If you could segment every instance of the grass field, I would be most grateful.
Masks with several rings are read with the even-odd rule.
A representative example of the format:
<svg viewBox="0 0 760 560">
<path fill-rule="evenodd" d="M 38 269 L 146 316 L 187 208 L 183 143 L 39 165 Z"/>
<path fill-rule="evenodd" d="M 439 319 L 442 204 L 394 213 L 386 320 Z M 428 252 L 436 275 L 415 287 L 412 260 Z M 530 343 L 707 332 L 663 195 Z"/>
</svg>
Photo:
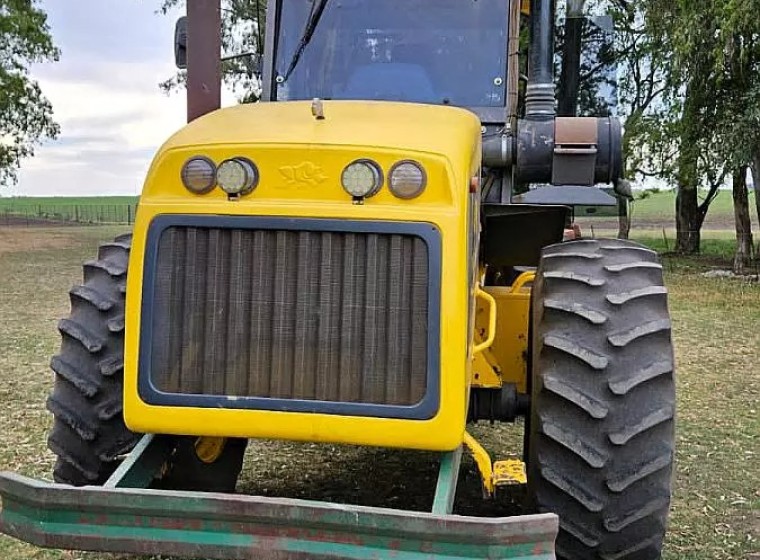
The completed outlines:
<svg viewBox="0 0 760 560">
<path fill-rule="evenodd" d="M 704 261 L 666 259 L 667 281 L 670 288 L 678 367 L 678 417 L 677 470 L 666 560 L 747 560 L 760 548 L 760 284 L 702 277 L 705 266 L 730 266 L 731 241 L 715 241 Z M 45 440 L 50 418 L 43 405 L 53 380 L 47 363 L 60 344 L 55 323 L 69 312 L 68 288 L 81 279 L 81 262 L 94 254 L 98 243 L 124 231 L 124 227 L 95 227 L 41 228 L 0 228 L 0 468 L 48 479 L 54 457 L 46 449 Z M 240 489 L 255 494 L 324 498 L 422 509 L 429 506 L 435 468 L 430 455 L 305 445 L 260 443 L 250 446 Z M 114 556 L 43 551 L 0 536 L 0 554 L 5 560 L 77 558 L 114 560 Z M 496 429 L 480 425 L 477 433 L 485 435 L 489 448 L 497 455 L 519 452 L 520 426 Z M 478 513 L 465 504 L 479 496 L 478 479 L 471 461 L 465 462 L 456 510 L 461 513 Z M 519 512 L 511 504 L 501 511 Z"/>
<path fill-rule="evenodd" d="M 641 193 L 636 194 L 639 198 L 633 202 L 631 213 L 632 233 L 652 236 L 649 232 L 656 231 L 659 238 L 664 235 L 672 246 L 675 242 L 675 193 L 671 191 L 663 191 L 658 193 L 648 194 L 646 198 L 640 198 Z M 702 229 L 702 239 L 717 239 L 735 236 L 734 215 L 732 195 L 731 191 L 721 191 L 711 205 Z M 592 231 L 599 236 L 616 235 L 618 226 L 616 217 L 597 217 L 579 214 L 575 218 L 587 235 Z M 750 213 L 755 233 L 760 230 L 760 225 L 755 207 L 755 192 L 750 192 Z M 704 193 L 700 193 L 700 200 L 704 197 Z"/>
<path fill-rule="evenodd" d="M 82 223 L 121 223 L 128 224 L 133 222 L 138 197 L 120 196 L 112 197 L 25 197 L 0 198 L 0 225 L 6 225 L 11 218 L 23 217 L 31 221 L 31 225 L 38 225 L 39 220 L 66 221 Z"/>
<path fill-rule="evenodd" d="M 637 199 L 634 203 L 633 219 L 638 218 L 648 220 L 660 219 L 671 220 L 675 207 L 675 191 L 662 191 L 650 195 L 645 198 L 641 198 L 641 194 L 637 194 Z M 720 191 L 710 207 L 708 217 L 714 220 L 721 220 L 727 218 L 733 219 L 733 203 L 731 190 Z M 701 203 L 706 193 L 702 192 L 698 195 Z M 754 201 L 754 192 L 750 192 L 751 205 Z"/>
</svg>

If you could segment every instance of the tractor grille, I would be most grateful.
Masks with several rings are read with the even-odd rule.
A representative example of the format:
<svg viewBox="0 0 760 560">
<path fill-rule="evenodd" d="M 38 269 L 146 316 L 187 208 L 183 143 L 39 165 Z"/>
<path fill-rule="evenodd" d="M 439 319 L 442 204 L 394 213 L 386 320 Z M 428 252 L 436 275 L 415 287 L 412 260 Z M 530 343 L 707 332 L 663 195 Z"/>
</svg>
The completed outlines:
<svg viewBox="0 0 760 560">
<path fill-rule="evenodd" d="M 160 234 L 153 289 L 152 332 L 149 373 L 153 387 L 162 393 L 396 405 L 415 405 L 425 397 L 427 387 L 428 303 L 428 247 L 424 240 L 413 235 L 170 226 Z"/>
</svg>

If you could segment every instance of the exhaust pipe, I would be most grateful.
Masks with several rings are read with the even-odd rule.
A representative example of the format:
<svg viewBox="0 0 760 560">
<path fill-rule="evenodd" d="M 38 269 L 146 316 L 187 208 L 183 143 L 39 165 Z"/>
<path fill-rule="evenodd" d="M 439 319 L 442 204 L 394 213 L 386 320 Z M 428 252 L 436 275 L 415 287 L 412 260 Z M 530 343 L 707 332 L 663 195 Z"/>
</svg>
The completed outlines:
<svg viewBox="0 0 760 560">
<path fill-rule="evenodd" d="M 531 0 L 530 39 L 530 50 L 528 74 L 528 83 L 526 93 L 526 118 L 530 120 L 552 120 L 556 115 L 556 101 L 554 79 L 554 0 Z"/>
<path fill-rule="evenodd" d="M 220 0 L 194 0 L 187 3 L 186 57 L 187 71 L 187 118 L 189 122 L 221 107 L 221 19 Z"/>
<path fill-rule="evenodd" d="M 528 70 L 528 80 L 525 101 L 525 118 L 518 122 L 518 137 L 506 134 L 484 138 L 483 145 L 483 162 L 487 167 L 498 168 L 507 168 L 517 165 L 517 177 L 521 182 L 540 181 L 547 180 L 547 176 L 550 172 L 554 135 L 553 122 L 556 116 L 556 100 L 554 80 L 554 0 L 531 0 L 530 11 L 530 40 Z M 529 135 L 534 139 L 530 146 L 525 145 L 524 139 L 519 136 Z"/>
</svg>

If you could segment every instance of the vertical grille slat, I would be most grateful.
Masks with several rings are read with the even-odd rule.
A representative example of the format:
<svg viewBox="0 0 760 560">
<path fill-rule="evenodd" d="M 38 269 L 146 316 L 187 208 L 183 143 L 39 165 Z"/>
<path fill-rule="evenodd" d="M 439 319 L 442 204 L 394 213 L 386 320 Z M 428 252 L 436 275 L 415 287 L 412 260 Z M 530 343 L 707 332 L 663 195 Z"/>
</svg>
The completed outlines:
<svg viewBox="0 0 760 560">
<path fill-rule="evenodd" d="M 411 305 L 410 323 L 406 330 L 410 336 L 410 359 L 409 363 L 410 379 L 410 390 L 414 395 L 425 382 L 425 373 L 415 368 L 414 364 L 421 362 L 427 363 L 427 340 L 425 335 L 427 326 L 427 313 L 417 305 Z M 412 269 L 410 293 L 412 303 L 422 300 L 427 301 L 428 280 L 427 259 L 427 248 L 423 241 L 415 238 L 411 241 L 412 247 Z"/>
<path fill-rule="evenodd" d="M 316 394 L 314 370 L 316 349 L 315 344 L 316 318 L 315 309 L 318 304 L 318 271 L 313 265 L 312 256 L 317 248 L 315 241 L 315 236 L 310 232 L 301 232 L 299 236 L 298 259 L 298 276 L 296 293 L 297 303 L 296 313 L 294 317 L 295 333 L 294 380 L 293 398 L 302 399 L 314 399 Z"/>
<path fill-rule="evenodd" d="M 269 398 L 408 406 L 421 402 L 427 391 L 428 299 L 428 248 L 421 238 L 411 235 L 349 232 L 232 229 L 173 226 L 164 230 L 158 242 L 159 255 L 155 271 L 150 370 L 153 385 L 163 393 Z"/>
<path fill-rule="evenodd" d="M 404 395 L 408 389 L 402 376 L 402 354 L 400 331 L 396 326 L 400 324 L 401 314 L 401 299 L 403 290 L 402 245 L 403 239 L 399 236 L 393 236 L 390 241 L 390 254 L 388 270 L 387 326 L 386 330 L 387 338 L 387 347 L 392 350 L 388 355 L 385 375 L 386 383 L 386 403 L 397 404 L 403 401 Z"/>
<path fill-rule="evenodd" d="M 204 373 L 201 360 L 204 353 L 205 341 L 204 333 L 205 329 L 203 306 L 205 297 L 206 279 L 203 268 L 207 255 L 207 244 L 196 228 L 190 228 L 187 233 L 186 240 L 186 245 L 189 249 L 186 254 L 187 258 L 185 271 L 175 271 L 175 274 L 184 274 L 185 280 L 185 298 L 183 302 L 184 320 L 187 330 L 181 365 L 173 363 L 173 367 L 182 367 L 179 375 L 181 382 L 179 392 L 193 394 L 203 393 L 203 377 Z M 166 253 L 161 252 L 159 256 L 159 263 L 166 257 Z"/>
<path fill-rule="evenodd" d="M 378 399 L 378 394 L 383 388 L 373 387 L 371 375 L 378 358 L 378 315 L 377 311 L 378 305 L 378 285 L 376 280 L 380 272 L 378 268 L 378 248 L 377 235 L 371 234 L 366 237 L 366 250 L 364 254 L 365 268 L 365 279 L 364 292 L 366 300 L 364 308 L 364 344 L 362 360 L 363 364 L 361 372 L 362 378 L 361 396 L 364 401 L 375 402 L 382 401 L 382 392 Z"/>
<path fill-rule="evenodd" d="M 360 372 L 356 363 L 357 351 L 354 336 L 356 319 L 352 313 L 356 291 L 353 281 L 353 276 L 357 271 L 357 251 L 356 236 L 352 234 L 346 234 L 343 240 L 343 260 L 341 268 L 341 284 L 342 288 L 341 309 L 339 378 L 344 381 L 340 385 L 338 398 L 343 401 L 357 401 L 360 397 Z"/>
<path fill-rule="evenodd" d="M 332 330 L 330 308 L 332 269 L 333 238 L 331 233 L 326 233 L 321 236 L 321 245 L 318 265 L 319 271 L 319 307 L 317 337 L 317 365 L 315 377 L 316 399 L 323 401 L 329 400 L 329 391 L 330 385 L 329 381 L 331 368 L 330 359 L 331 355 L 330 340 L 330 334 Z"/>
<path fill-rule="evenodd" d="M 244 249 L 250 242 L 250 237 L 246 231 L 234 230 L 231 235 L 230 251 L 229 255 L 230 263 L 230 279 L 228 291 L 229 311 L 227 315 L 227 334 L 226 347 L 227 369 L 227 392 L 234 395 L 243 395 L 248 393 L 248 356 L 247 349 L 250 338 L 250 323 L 247 319 L 247 299 L 246 294 L 250 293 L 250 252 Z"/>
</svg>

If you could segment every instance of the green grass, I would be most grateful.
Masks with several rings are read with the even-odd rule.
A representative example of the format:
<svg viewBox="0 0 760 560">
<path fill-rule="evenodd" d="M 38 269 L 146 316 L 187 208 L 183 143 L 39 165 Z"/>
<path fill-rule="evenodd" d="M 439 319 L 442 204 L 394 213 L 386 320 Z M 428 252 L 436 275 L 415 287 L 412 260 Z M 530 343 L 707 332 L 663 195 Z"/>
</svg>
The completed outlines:
<svg viewBox="0 0 760 560">
<path fill-rule="evenodd" d="M 750 553 L 760 552 L 760 409 L 760 284 L 702 277 L 701 271 L 731 262 L 731 239 L 706 244 L 704 259 L 665 258 L 678 366 L 677 469 L 665 560 L 748 560 Z M 49 479 L 54 458 L 44 445 L 51 418 L 43 406 L 53 380 L 47 363 L 60 344 L 55 322 L 69 312 L 68 289 L 81 278 L 81 262 L 94 254 L 98 243 L 124 231 L 122 227 L 0 228 L 0 365 L 0 469 Z M 372 450 L 354 453 L 334 446 L 256 444 L 251 447 L 241 485 L 244 492 L 311 498 L 321 495 L 333 500 L 358 499 L 404 507 L 426 507 L 435 475 L 427 456 Z M 113 555 L 68 553 L 41 550 L 0 536 L 0 553 L 5 560 L 78 558 L 115 560 Z M 484 423 L 475 430 L 497 457 L 519 453 L 520 425 L 492 428 Z M 479 482 L 471 461 L 465 463 L 456 508 L 465 513 L 479 504 Z M 660 248 L 657 236 L 643 241 Z"/>
<path fill-rule="evenodd" d="M 675 208 L 675 191 L 662 191 L 650 195 L 642 199 L 640 193 L 636 193 L 637 199 L 634 204 L 634 219 L 655 220 L 672 220 Z M 733 219 L 733 203 L 731 190 L 719 191 L 718 197 L 712 202 L 709 210 L 708 217 L 714 219 Z M 701 191 L 699 195 L 700 202 L 705 199 L 706 193 Z M 754 203 L 754 192 L 750 192 L 750 205 Z"/>
<path fill-rule="evenodd" d="M 643 199 L 638 199 L 635 203 L 635 211 L 640 218 L 647 219 L 670 219 L 674 213 L 676 196 L 674 191 L 661 191 Z M 721 190 L 711 204 L 708 213 L 708 219 L 726 219 L 733 220 L 733 198 L 730 190 Z M 755 191 L 751 190 L 749 194 L 749 199 L 751 214 L 755 201 Z M 700 204 L 706 196 L 706 191 L 700 191 L 698 196 Z"/>
<path fill-rule="evenodd" d="M 663 228 L 672 239 L 675 235 L 675 191 L 662 191 L 657 193 L 649 193 L 646 198 L 640 198 L 642 193 L 636 193 L 637 199 L 632 206 L 631 218 L 633 235 L 637 231 L 657 230 L 659 233 Z M 721 191 L 711 205 L 703 226 L 704 237 L 710 237 L 721 232 L 734 232 L 734 215 L 732 193 L 728 191 Z M 592 227 L 598 234 L 609 235 L 617 231 L 617 216 L 594 216 L 577 213 L 576 218 L 585 231 L 590 231 Z M 760 226 L 755 208 L 755 192 L 750 192 L 749 201 L 751 220 L 756 230 Z M 700 202 L 704 197 L 706 193 L 699 193 Z"/>
<path fill-rule="evenodd" d="M 0 198 L 0 225 L 4 216 L 19 216 L 52 220 L 74 221 L 84 223 L 131 223 L 134 218 L 134 212 L 139 197 L 120 196 L 103 197 L 20 197 Z"/>
</svg>

